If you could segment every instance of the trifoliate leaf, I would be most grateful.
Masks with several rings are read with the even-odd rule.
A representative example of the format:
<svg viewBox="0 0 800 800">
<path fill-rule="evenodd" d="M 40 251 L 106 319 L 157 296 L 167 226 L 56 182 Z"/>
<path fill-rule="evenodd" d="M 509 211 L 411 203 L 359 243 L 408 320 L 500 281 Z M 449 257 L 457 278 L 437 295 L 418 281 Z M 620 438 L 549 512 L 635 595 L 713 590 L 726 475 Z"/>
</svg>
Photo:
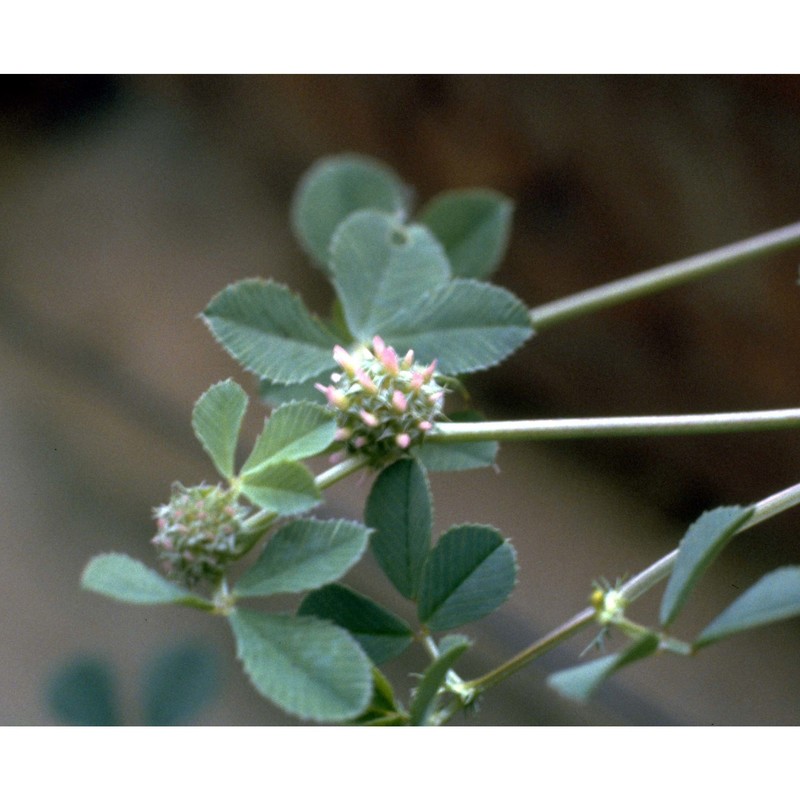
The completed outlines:
<svg viewBox="0 0 800 800">
<path fill-rule="evenodd" d="M 703 513 L 689 528 L 679 545 L 678 556 L 662 599 L 660 614 L 660 620 L 662 627 L 668 625 L 676 618 L 696 583 L 729 541 L 753 513 L 753 507 L 746 508 L 734 506 L 719 508 Z"/>
<path fill-rule="evenodd" d="M 297 461 L 319 454 L 332 443 L 336 428 L 336 423 L 330 411 L 325 407 L 306 401 L 285 404 L 276 409 L 266 422 L 263 431 L 258 438 L 252 451 L 241 470 L 242 475 L 258 470 L 268 463 L 283 461 Z"/>
<path fill-rule="evenodd" d="M 480 525 L 461 525 L 450 529 L 441 537 L 425 562 L 419 587 L 418 602 L 418 618 L 432 630 L 447 630 L 478 619 L 493 611 L 507 599 L 515 585 L 517 568 L 515 551 L 496 529 Z"/>
<path fill-rule="evenodd" d="M 453 634 L 442 641 L 438 658 L 427 668 L 419 684 L 416 688 L 410 710 L 410 724 L 415 725 L 426 725 L 435 711 L 437 695 L 445 682 L 448 672 L 459 657 L 470 647 L 471 643 L 467 637 Z"/>
<path fill-rule="evenodd" d="M 47 691 L 47 704 L 52 713 L 62 721 L 72 726 L 114 726 L 122 724 L 117 703 L 115 680 L 111 666 L 105 661 L 90 657 L 80 657 L 61 667 L 50 680 Z"/>
<path fill-rule="evenodd" d="M 472 280 L 456 279 L 408 308 L 384 326 L 380 335 L 400 353 L 413 348 L 418 360 L 423 363 L 438 359 L 438 369 L 442 374 L 455 375 L 473 372 L 495 365 L 519 348 L 533 333 L 525 306 L 511 293 L 499 287 Z"/>
<path fill-rule="evenodd" d="M 181 643 L 159 653 L 146 667 L 141 690 L 144 724 L 151 726 L 178 725 L 185 724 L 213 699 L 220 687 L 219 674 L 216 654 L 207 647 L 192 643 Z"/>
<path fill-rule="evenodd" d="M 371 530 L 356 522 L 344 520 L 329 520 L 301 519 L 289 523 L 281 528 L 268 542 L 258 559 L 240 579 L 233 591 L 241 597 L 264 596 L 286 592 L 298 592 L 317 588 L 338 579 L 358 561 L 366 548 Z"/>
<path fill-rule="evenodd" d="M 123 602 L 138 604 L 178 604 L 196 607 L 207 610 L 213 609 L 212 603 L 178 586 L 138 561 L 124 554 L 111 553 L 96 556 L 89 562 L 84 570 L 81 580 L 82 587 Z"/>
<path fill-rule="evenodd" d="M 414 459 L 402 459 L 384 469 L 374 483 L 367 500 L 364 518 L 367 524 L 376 530 L 371 540 L 371 548 L 383 571 L 401 594 L 410 599 L 415 599 L 423 565 L 430 548 L 432 521 L 432 504 L 430 490 L 425 472 Z"/>
<path fill-rule="evenodd" d="M 356 717 L 366 709 L 372 694 L 372 663 L 349 634 L 328 621 L 309 617 L 296 617 L 258 613 L 244 608 L 237 608 L 228 616 L 237 644 L 237 654 L 254 686 L 261 694 L 292 715 L 320 722 L 340 722 Z"/>
<path fill-rule="evenodd" d="M 458 277 L 484 279 L 494 271 L 504 256 L 509 240 L 513 204 L 508 198 L 497 192 L 479 189 L 469 189 L 446 192 L 433 198 L 420 212 L 419 220 L 429 228 L 444 246 L 454 275 Z"/>
<path fill-rule="evenodd" d="M 442 246 L 427 228 L 418 225 L 404 226 L 392 215 L 370 210 L 353 213 L 337 229 L 331 245 L 331 268 L 334 281 L 348 327 L 357 340 L 367 342 L 388 328 L 391 320 L 411 306 L 415 306 L 432 291 L 442 287 L 450 279 L 450 267 Z"/>
<path fill-rule="evenodd" d="M 292 225 L 299 242 L 317 265 L 327 269 L 330 243 L 336 229 L 349 215 L 361 209 L 374 209 L 392 213 L 400 217 L 405 209 L 408 192 L 396 174 L 380 161 L 362 156 L 346 154 L 322 159 L 315 163 L 301 179 L 292 203 Z"/>
<path fill-rule="evenodd" d="M 399 618 L 370 599 L 344 586 L 333 584 L 309 593 L 300 606 L 298 613 L 302 615 L 309 615 L 328 620 L 349 631 L 376 665 L 401 654 L 413 640 L 413 631 Z"/>
<path fill-rule="evenodd" d="M 226 350 L 246 368 L 261 377 L 285 384 L 300 383 L 333 367 L 331 352 L 336 339 L 305 307 L 300 299 L 284 286 L 270 281 L 248 279 L 230 285 L 214 297 L 205 310 L 203 316 L 213 334 Z"/>
<path fill-rule="evenodd" d="M 580 702 L 586 702 L 605 680 L 622 667 L 633 662 L 644 658 L 655 652 L 660 641 L 655 634 L 646 634 L 622 652 L 596 659 L 590 662 L 555 673 L 548 678 L 547 684 L 557 691 L 565 698 Z"/>
<path fill-rule="evenodd" d="M 309 510 L 321 502 L 321 494 L 316 485 L 313 474 L 303 465 L 295 461 L 269 462 L 251 471 L 242 476 L 241 491 L 254 503 L 264 509 L 270 510 L 282 515 L 298 514 Z"/>
<path fill-rule="evenodd" d="M 695 647 L 699 648 L 731 635 L 774 622 L 800 615 L 800 566 L 786 566 L 778 569 L 764 576 L 738 598 L 709 625 L 705 629 L 696 640 Z"/>
<path fill-rule="evenodd" d="M 193 408 L 192 423 L 196 435 L 222 476 L 230 480 L 234 474 L 234 458 L 242 422 L 248 403 L 247 394 L 238 384 L 229 379 L 211 386 L 199 399 Z"/>
</svg>

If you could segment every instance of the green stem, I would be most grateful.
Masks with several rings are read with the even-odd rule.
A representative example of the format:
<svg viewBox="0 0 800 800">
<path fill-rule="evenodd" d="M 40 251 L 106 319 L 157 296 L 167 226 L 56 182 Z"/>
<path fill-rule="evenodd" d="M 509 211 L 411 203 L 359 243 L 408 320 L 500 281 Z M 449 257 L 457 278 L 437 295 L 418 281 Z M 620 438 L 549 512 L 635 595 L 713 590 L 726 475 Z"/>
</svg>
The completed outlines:
<svg viewBox="0 0 800 800">
<path fill-rule="evenodd" d="M 669 288 L 760 257 L 787 249 L 800 243 L 800 222 L 798 222 L 703 254 L 684 259 L 591 289 L 545 304 L 531 310 L 529 316 L 533 328 L 538 332 L 557 324 L 591 312 Z"/>
<path fill-rule="evenodd" d="M 503 664 L 481 677 L 465 683 L 463 688 L 478 693 L 497 684 L 515 673 L 542 655 L 586 628 L 595 620 L 596 610 L 589 606 L 563 624 L 516 655 Z M 629 601 L 636 600 L 667 577 L 672 570 L 678 553 L 675 549 L 623 584 L 618 591 Z M 753 513 L 736 535 L 780 513 L 800 504 L 800 482 L 753 505 Z"/>
<path fill-rule="evenodd" d="M 437 442 L 460 442 L 512 440 L 587 438 L 622 436 L 697 434 L 749 431 L 761 431 L 795 427 L 800 427 L 800 409 L 781 409 L 764 411 L 674 415 L 505 421 L 467 422 L 441 422 L 427 435 L 427 440 Z"/>
</svg>

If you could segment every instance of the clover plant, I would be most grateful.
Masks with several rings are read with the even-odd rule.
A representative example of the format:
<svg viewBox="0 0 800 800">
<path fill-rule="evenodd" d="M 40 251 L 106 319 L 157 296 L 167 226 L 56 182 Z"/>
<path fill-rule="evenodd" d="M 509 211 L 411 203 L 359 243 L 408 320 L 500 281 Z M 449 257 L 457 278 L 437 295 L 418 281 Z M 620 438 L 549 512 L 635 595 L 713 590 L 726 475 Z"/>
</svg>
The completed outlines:
<svg viewBox="0 0 800 800">
<path fill-rule="evenodd" d="M 154 557 L 160 571 L 116 552 L 96 556 L 85 568 L 82 586 L 126 603 L 179 604 L 222 617 L 230 627 L 242 667 L 256 691 L 288 713 L 308 721 L 373 725 L 439 725 L 545 652 L 591 625 L 620 631 L 629 643 L 618 651 L 550 676 L 552 688 L 582 702 L 611 674 L 633 662 L 664 651 L 683 656 L 740 631 L 800 614 L 800 566 L 787 566 L 762 578 L 691 641 L 677 641 L 668 632 L 697 582 L 734 535 L 800 502 L 800 483 L 755 504 L 710 510 L 691 526 L 675 551 L 628 581 L 587 587 L 591 603 L 563 625 L 483 676 L 464 680 L 455 669 L 472 642 L 458 628 L 492 613 L 510 597 L 519 575 L 514 547 L 489 521 L 456 525 L 435 536 L 429 472 L 491 467 L 502 440 L 766 430 L 800 425 L 800 409 L 656 417 L 487 421 L 474 409 L 451 410 L 471 374 L 494 366 L 528 343 L 537 330 L 800 243 L 800 223 L 532 309 L 489 279 L 503 258 L 511 233 L 512 201 L 484 188 L 444 192 L 414 211 L 409 190 L 391 168 L 365 156 L 341 155 L 316 162 L 301 180 L 292 205 L 292 228 L 320 278 L 331 282 L 336 298 L 328 318 L 315 317 L 287 285 L 256 277 L 227 286 L 211 299 L 202 316 L 215 340 L 256 379 L 251 389 L 270 410 L 243 463 L 236 464 L 242 421 L 252 398 L 231 378 L 210 386 L 193 407 L 192 427 L 218 474 L 217 481 L 188 487 L 176 482 L 166 503 L 155 507 Z M 372 481 L 362 520 L 324 518 L 321 508 L 326 488 L 361 471 Z M 402 603 L 398 612 L 349 587 L 343 579 L 369 549 Z M 409 697 L 401 697 L 379 667 L 413 647 L 419 652 L 416 683 Z M 649 626 L 629 619 L 630 604 L 669 576 L 658 619 Z M 283 614 L 259 608 L 259 599 L 276 595 L 298 595 Z M 328 467 L 314 475 L 307 460 L 328 457 Z"/>
</svg>

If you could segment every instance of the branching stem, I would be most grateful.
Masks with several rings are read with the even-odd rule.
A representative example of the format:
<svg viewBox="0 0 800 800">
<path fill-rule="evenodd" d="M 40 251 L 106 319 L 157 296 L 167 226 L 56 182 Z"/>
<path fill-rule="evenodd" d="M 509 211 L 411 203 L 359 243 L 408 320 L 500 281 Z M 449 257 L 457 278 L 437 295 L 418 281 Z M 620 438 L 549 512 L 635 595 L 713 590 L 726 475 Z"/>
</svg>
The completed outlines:
<svg viewBox="0 0 800 800">
<path fill-rule="evenodd" d="M 563 624 L 522 651 L 503 664 L 481 677 L 466 683 L 463 688 L 479 693 L 509 677 L 557 645 L 569 639 L 589 626 L 595 619 L 596 610 L 589 606 Z M 618 591 L 629 601 L 636 600 L 667 577 L 673 568 L 678 553 L 675 549 L 623 584 Z M 755 504 L 751 515 L 737 534 L 795 506 L 800 505 L 800 482 Z"/>
<path fill-rule="evenodd" d="M 573 318 L 675 286 L 754 259 L 787 249 L 800 243 L 800 221 L 699 255 L 684 259 L 560 299 L 540 306 L 531 310 L 529 316 L 532 326 L 537 332 Z"/>
<path fill-rule="evenodd" d="M 549 439 L 590 438 L 625 436 L 700 434 L 770 430 L 800 427 L 800 409 L 780 409 L 763 411 L 651 416 L 631 416 L 623 417 L 471 422 L 440 422 L 427 438 L 430 442 L 456 442 Z"/>
</svg>

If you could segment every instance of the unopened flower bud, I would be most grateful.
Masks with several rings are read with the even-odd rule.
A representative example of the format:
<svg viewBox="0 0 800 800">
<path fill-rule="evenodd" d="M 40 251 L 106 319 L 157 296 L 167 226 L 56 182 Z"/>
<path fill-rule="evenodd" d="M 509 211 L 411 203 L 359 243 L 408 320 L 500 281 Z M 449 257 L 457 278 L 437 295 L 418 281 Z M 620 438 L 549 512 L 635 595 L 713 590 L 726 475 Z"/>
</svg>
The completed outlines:
<svg viewBox="0 0 800 800">
<path fill-rule="evenodd" d="M 358 369 L 355 374 L 356 379 L 361 386 L 370 394 L 375 394 L 378 392 L 378 388 L 369 375 L 362 369 Z"/>
<path fill-rule="evenodd" d="M 349 376 L 353 377 L 358 367 L 358 363 L 349 352 L 339 345 L 338 344 L 333 347 L 333 357 L 336 361 Z"/>
<path fill-rule="evenodd" d="M 384 341 L 381 337 L 377 335 L 373 337 L 373 352 L 380 360 L 386 348 L 386 345 Z"/>
<path fill-rule="evenodd" d="M 425 384 L 429 382 L 433 376 L 435 372 L 437 364 L 436 358 L 429 366 L 424 369 L 422 373 Z"/>
<path fill-rule="evenodd" d="M 408 449 L 411 443 L 411 439 L 409 434 L 405 432 L 399 434 L 395 437 L 395 441 L 398 446 L 399 447 L 404 450 Z"/>
<path fill-rule="evenodd" d="M 334 436 L 334 441 L 338 441 L 340 442 L 349 440 L 353 436 L 353 431 L 349 428 L 345 427 L 341 427 L 336 429 Z"/>
<path fill-rule="evenodd" d="M 359 411 L 359 415 L 362 420 L 367 427 L 373 428 L 377 427 L 379 423 L 377 417 L 372 413 L 362 409 Z"/>
<path fill-rule="evenodd" d="M 383 351 L 380 357 L 380 360 L 386 369 L 387 372 L 394 377 L 398 376 L 399 370 L 399 364 L 397 355 L 395 351 L 392 347 L 386 347 Z"/>
<path fill-rule="evenodd" d="M 402 413 L 406 411 L 408 404 L 406 396 L 399 390 L 394 390 L 392 397 L 392 406 L 397 412 Z"/>
</svg>

